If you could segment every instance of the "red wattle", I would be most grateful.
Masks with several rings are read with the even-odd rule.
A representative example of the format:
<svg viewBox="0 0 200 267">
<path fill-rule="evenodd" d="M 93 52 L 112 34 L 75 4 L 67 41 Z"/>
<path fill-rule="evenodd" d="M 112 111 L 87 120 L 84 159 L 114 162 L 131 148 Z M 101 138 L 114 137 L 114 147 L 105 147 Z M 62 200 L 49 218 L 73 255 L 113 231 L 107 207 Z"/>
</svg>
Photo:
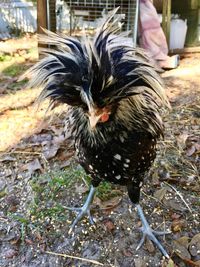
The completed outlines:
<svg viewBox="0 0 200 267">
<path fill-rule="evenodd" d="M 101 122 L 105 122 L 108 121 L 109 117 L 109 114 L 106 113 L 102 115 L 100 119 L 101 119 Z"/>
</svg>

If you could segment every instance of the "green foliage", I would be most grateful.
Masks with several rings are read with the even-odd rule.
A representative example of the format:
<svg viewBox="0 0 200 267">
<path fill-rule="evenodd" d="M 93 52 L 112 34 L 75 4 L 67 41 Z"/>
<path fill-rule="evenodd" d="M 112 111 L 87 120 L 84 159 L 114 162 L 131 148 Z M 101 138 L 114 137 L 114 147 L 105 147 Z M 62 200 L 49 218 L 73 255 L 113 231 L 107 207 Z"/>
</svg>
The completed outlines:
<svg viewBox="0 0 200 267">
<path fill-rule="evenodd" d="M 53 220 L 59 222 L 67 220 L 69 213 L 63 204 L 66 198 L 66 194 L 73 195 L 73 191 L 75 190 L 77 184 L 84 182 L 87 186 L 89 191 L 89 186 L 91 182 L 90 178 L 80 166 L 72 166 L 64 170 L 57 170 L 51 171 L 42 175 L 35 177 L 31 183 L 31 186 L 34 192 L 34 200 L 30 208 L 30 214 L 33 222 Z M 117 195 L 116 191 L 112 191 L 113 185 L 107 182 L 102 182 L 97 189 L 96 196 L 102 200 L 107 200 Z M 87 193 L 85 193 L 86 198 Z M 73 204 L 76 205 L 76 203 Z"/>
<path fill-rule="evenodd" d="M 3 70 L 3 74 L 7 76 L 13 77 L 18 76 L 24 72 L 28 67 L 26 65 L 18 64 L 14 64 L 8 67 Z"/>
<path fill-rule="evenodd" d="M 13 90 L 19 90 L 23 88 L 24 86 L 28 81 L 28 79 L 25 79 L 21 81 L 18 81 L 8 84 L 7 88 Z"/>
<path fill-rule="evenodd" d="M 103 201 L 109 200 L 111 198 L 115 196 L 116 196 L 116 192 L 114 190 L 112 193 L 113 185 L 111 183 L 104 181 L 98 186 L 96 194 L 96 196 L 102 200 Z"/>
<path fill-rule="evenodd" d="M 76 181 L 83 179 L 87 179 L 85 172 L 81 168 L 72 166 L 67 169 L 62 171 L 58 170 L 51 171 L 40 176 L 35 177 L 32 182 L 31 185 L 34 192 L 34 201 L 31 207 L 30 213 L 33 219 L 36 220 L 40 219 L 41 221 L 51 218 L 61 221 L 67 219 L 68 213 L 65 207 L 61 204 L 63 199 L 65 199 L 65 196 L 68 189 L 74 185 Z"/>
<path fill-rule="evenodd" d="M 0 54 L 0 62 L 4 62 L 9 61 L 13 58 L 11 56 L 3 54 Z"/>
</svg>

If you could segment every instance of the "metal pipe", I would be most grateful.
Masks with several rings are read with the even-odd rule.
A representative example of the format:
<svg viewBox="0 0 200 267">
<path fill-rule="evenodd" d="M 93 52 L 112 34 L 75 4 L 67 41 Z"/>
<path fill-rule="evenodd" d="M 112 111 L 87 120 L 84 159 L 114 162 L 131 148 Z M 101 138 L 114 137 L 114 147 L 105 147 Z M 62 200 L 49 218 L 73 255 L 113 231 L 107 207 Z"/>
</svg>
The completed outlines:
<svg viewBox="0 0 200 267">
<path fill-rule="evenodd" d="M 133 46 L 136 47 L 137 43 L 137 38 L 138 26 L 139 12 L 139 0 L 136 0 L 136 8 L 135 19 L 133 33 Z"/>
</svg>

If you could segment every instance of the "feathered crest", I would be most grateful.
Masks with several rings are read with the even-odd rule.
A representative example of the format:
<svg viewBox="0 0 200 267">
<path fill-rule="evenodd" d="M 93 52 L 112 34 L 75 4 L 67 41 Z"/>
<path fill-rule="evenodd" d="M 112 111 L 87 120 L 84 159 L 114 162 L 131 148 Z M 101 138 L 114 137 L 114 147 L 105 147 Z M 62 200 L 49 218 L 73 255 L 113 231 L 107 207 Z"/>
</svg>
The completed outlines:
<svg viewBox="0 0 200 267">
<path fill-rule="evenodd" d="M 40 98 L 50 97 L 52 101 L 60 101 L 75 106 L 86 108 L 88 105 L 85 96 L 97 106 L 102 107 L 127 97 L 142 93 L 144 90 L 154 95 L 167 105 L 167 103 L 160 78 L 148 61 L 143 51 L 134 49 L 132 46 L 128 44 L 124 33 L 119 33 L 120 29 L 118 25 L 119 19 L 114 17 L 118 8 L 109 13 L 98 30 L 93 40 L 85 37 L 81 40 L 61 34 L 58 34 L 45 30 L 46 35 L 39 36 L 41 42 L 52 45 L 57 48 L 55 50 L 49 49 L 43 50 L 47 56 L 29 70 L 29 73 L 32 77 L 30 84 L 33 87 L 42 85 L 43 89 Z"/>
</svg>

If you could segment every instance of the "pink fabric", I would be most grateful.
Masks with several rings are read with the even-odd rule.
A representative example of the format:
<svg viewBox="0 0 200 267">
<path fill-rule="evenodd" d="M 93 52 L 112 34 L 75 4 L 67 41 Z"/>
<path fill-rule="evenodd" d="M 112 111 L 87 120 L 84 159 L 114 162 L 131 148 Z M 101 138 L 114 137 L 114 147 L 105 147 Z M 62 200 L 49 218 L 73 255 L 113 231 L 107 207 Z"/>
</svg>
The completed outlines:
<svg viewBox="0 0 200 267">
<path fill-rule="evenodd" d="M 167 55 L 168 53 L 168 48 L 166 40 L 166 38 L 160 25 L 159 18 L 156 10 L 151 0 L 140 0 L 139 29 L 139 40 L 140 46 L 150 52 L 152 56 L 155 60 L 165 60 L 169 57 Z"/>
</svg>

